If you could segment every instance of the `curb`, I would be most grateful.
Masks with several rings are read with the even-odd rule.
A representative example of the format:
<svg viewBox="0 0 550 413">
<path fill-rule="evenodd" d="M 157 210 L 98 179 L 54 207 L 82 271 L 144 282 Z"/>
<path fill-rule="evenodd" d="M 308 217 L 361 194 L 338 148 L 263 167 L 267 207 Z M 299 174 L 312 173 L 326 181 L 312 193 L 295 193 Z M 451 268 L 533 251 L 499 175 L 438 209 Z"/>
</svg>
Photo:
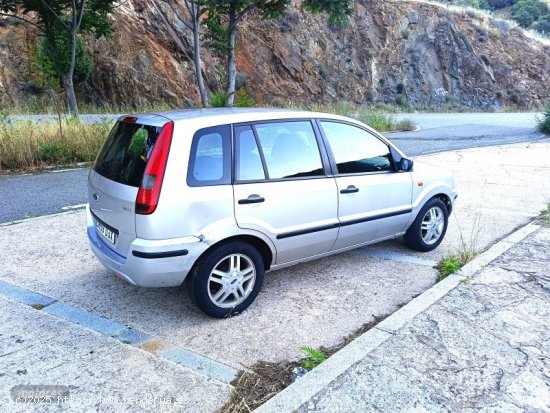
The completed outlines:
<svg viewBox="0 0 550 413">
<path fill-rule="evenodd" d="M 31 307 L 48 315 L 54 317 L 95 332 L 104 337 L 115 339 L 122 343 L 147 352 L 158 358 L 169 361 L 206 377 L 210 380 L 215 380 L 229 386 L 239 372 L 235 368 L 195 352 L 174 346 L 166 346 L 162 351 L 148 350 L 143 347 L 150 341 L 161 341 L 160 339 L 132 327 L 95 314 L 86 310 L 65 303 L 56 299 L 2 280 L 0 280 L 0 296 Z"/>
<path fill-rule="evenodd" d="M 466 265 L 458 272 L 450 275 L 414 299 L 371 329 L 357 338 L 321 364 L 296 381 L 259 407 L 254 411 L 260 413 L 269 413 L 294 412 L 307 402 L 355 364 L 361 360 L 395 334 L 398 330 L 432 305 L 456 287 L 463 281 L 475 274 L 492 261 L 516 244 L 538 229 L 539 225 L 529 223 L 495 244 L 483 253 Z"/>
<path fill-rule="evenodd" d="M 73 214 L 81 212 L 85 209 L 85 205 L 78 208 L 74 208 L 68 209 L 62 212 L 55 213 L 26 218 L 0 223 L 0 228 L 29 222 L 37 221 L 49 218 L 66 215 Z"/>
</svg>

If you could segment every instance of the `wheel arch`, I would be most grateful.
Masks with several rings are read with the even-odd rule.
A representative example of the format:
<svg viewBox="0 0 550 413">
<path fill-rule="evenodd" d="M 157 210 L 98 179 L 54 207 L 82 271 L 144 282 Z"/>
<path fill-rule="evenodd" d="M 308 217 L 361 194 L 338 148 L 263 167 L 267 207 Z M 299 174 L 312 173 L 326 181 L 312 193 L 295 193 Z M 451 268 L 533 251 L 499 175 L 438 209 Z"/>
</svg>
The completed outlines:
<svg viewBox="0 0 550 413">
<path fill-rule="evenodd" d="M 444 193 L 440 193 L 431 197 L 431 198 L 426 201 L 427 202 L 435 198 L 439 199 L 445 204 L 449 217 L 451 214 L 453 209 L 453 205 L 451 199 L 448 195 Z"/>
<path fill-rule="evenodd" d="M 273 263 L 274 253 L 268 244 L 264 240 L 259 237 L 253 235 L 247 234 L 240 235 L 236 235 L 225 238 L 216 242 L 212 244 L 197 258 L 193 267 L 215 248 L 233 241 L 240 241 L 245 242 L 251 245 L 256 248 L 262 257 L 263 262 L 265 271 L 268 271 Z"/>
</svg>

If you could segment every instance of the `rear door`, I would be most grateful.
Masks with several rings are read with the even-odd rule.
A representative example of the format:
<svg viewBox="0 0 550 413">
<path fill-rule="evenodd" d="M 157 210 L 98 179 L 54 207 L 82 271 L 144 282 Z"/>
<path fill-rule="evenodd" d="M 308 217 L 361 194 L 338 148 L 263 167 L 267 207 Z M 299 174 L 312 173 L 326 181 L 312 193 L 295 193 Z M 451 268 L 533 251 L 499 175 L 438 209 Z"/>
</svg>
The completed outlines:
<svg viewBox="0 0 550 413">
<path fill-rule="evenodd" d="M 235 127 L 235 165 L 234 200 L 236 221 L 240 227 L 260 231 L 270 237 L 276 246 L 277 252 L 276 264 L 280 264 L 320 254 L 330 250 L 336 239 L 338 231 L 337 208 L 337 192 L 334 178 L 328 177 L 325 171 L 328 161 L 325 154 L 320 151 L 313 124 L 310 120 L 282 120 Z"/>
<path fill-rule="evenodd" d="M 89 175 L 88 182 L 88 197 L 91 211 L 99 238 L 111 249 L 123 257 L 127 256 L 130 245 L 136 237 L 135 203 L 139 187 L 141 183 L 146 164 L 162 126 L 169 120 L 163 117 L 150 115 L 141 118 L 131 117 L 121 118 L 114 126 L 101 150 Z"/>
<path fill-rule="evenodd" d="M 395 167 L 389 145 L 365 129 L 349 123 L 329 120 L 319 120 L 319 126 L 329 146 L 329 155 L 335 171 L 339 202 L 338 215 L 341 227 L 333 250 L 382 239 L 404 231 L 412 211 L 412 178 L 410 172 L 398 172 Z"/>
</svg>

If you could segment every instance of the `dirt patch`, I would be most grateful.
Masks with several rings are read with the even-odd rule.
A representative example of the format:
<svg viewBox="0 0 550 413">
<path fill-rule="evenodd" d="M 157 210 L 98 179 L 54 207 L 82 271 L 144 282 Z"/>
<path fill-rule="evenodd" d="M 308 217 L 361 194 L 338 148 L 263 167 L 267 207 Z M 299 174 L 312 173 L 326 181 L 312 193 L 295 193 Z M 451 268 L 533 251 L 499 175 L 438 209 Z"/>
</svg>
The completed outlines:
<svg viewBox="0 0 550 413">
<path fill-rule="evenodd" d="M 302 362 L 306 358 L 295 361 L 285 361 L 277 363 L 273 363 L 262 361 L 258 362 L 253 365 L 246 371 L 241 371 L 238 375 L 231 383 L 234 388 L 231 394 L 230 400 L 220 409 L 219 413 L 247 413 L 257 408 L 288 386 L 293 382 L 293 370 L 297 367 L 302 366 Z M 341 342 L 334 346 L 328 347 L 322 347 L 319 349 L 329 357 L 350 343 L 356 338 L 368 331 L 388 316 L 384 316 L 375 316 L 373 320 L 363 325 L 352 333 L 344 338 Z"/>
<path fill-rule="evenodd" d="M 167 344 L 162 341 L 158 339 L 154 338 L 152 339 L 144 342 L 137 347 L 141 349 L 154 354 L 167 348 Z"/>
</svg>

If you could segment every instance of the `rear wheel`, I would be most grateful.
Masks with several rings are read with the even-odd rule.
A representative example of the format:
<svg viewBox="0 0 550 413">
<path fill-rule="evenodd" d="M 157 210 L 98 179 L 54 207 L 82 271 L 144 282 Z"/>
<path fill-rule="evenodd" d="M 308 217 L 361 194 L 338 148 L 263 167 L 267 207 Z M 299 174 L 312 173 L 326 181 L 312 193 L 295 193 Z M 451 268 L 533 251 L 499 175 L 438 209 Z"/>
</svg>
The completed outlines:
<svg viewBox="0 0 550 413">
<path fill-rule="evenodd" d="M 265 271 L 261 255 L 254 247 L 245 242 L 233 241 L 216 247 L 198 262 L 190 275 L 188 286 L 188 292 L 192 301 L 207 315 L 218 318 L 222 318 L 238 314 L 248 308 L 258 294 L 263 283 Z"/>
<path fill-rule="evenodd" d="M 412 225 L 408 229 L 404 237 L 405 242 L 408 247 L 414 250 L 424 252 L 430 251 L 436 248 L 442 241 L 446 232 L 448 224 L 448 213 L 447 208 L 444 202 L 437 198 L 433 198 L 426 203 L 420 211 Z"/>
</svg>

